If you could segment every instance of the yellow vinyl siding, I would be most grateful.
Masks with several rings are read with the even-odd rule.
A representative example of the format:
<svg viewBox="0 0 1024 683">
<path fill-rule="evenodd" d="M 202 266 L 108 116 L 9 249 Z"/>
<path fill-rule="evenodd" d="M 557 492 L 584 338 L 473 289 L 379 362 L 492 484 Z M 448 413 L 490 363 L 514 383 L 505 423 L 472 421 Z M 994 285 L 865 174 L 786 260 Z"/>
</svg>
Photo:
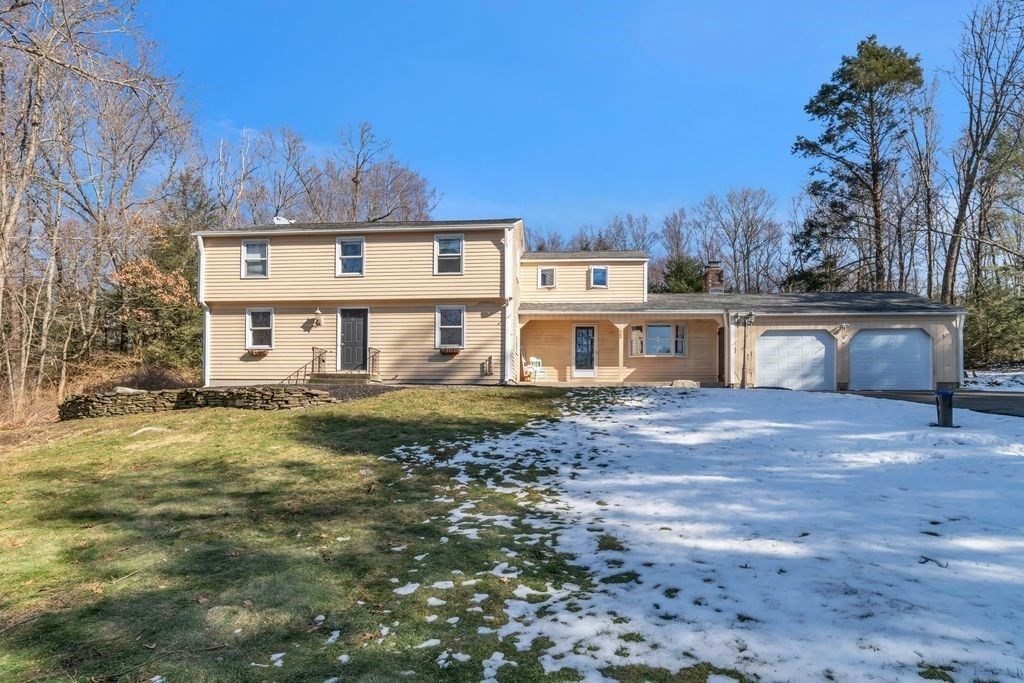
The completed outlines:
<svg viewBox="0 0 1024 683">
<path fill-rule="evenodd" d="M 364 275 L 360 277 L 336 277 L 336 234 L 292 235 L 270 235 L 270 277 L 257 279 L 242 278 L 240 262 L 242 238 L 237 236 L 205 236 L 205 297 L 207 302 L 259 302 L 350 299 L 359 301 L 453 298 L 463 297 L 477 299 L 501 297 L 501 257 L 503 229 L 459 233 L 456 229 L 439 228 L 435 234 L 463 234 L 463 275 L 434 275 L 434 232 L 387 232 L 356 235 L 365 238 Z"/>
<path fill-rule="evenodd" d="M 496 383 L 500 381 L 502 309 L 498 303 L 466 301 L 465 349 L 453 356 L 441 355 L 435 348 L 435 303 L 369 303 L 369 346 L 380 350 L 380 373 L 384 381 L 458 383 Z M 327 371 L 335 372 L 337 343 L 337 311 L 339 306 L 364 307 L 365 302 L 312 301 L 300 304 L 274 305 L 274 348 L 265 357 L 257 358 L 245 352 L 245 307 L 273 305 L 263 301 L 244 305 L 228 304 L 211 304 L 210 342 L 211 385 L 277 383 L 310 361 L 314 346 L 328 349 Z M 311 327 L 313 312 L 319 307 L 323 314 L 323 326 Z M 484 375 L 488 358 L 492 359 L 493 375 Z"/>
<path fill-rule="evenodd" d="M 618 262 L 614 260 L 603 261 L 596 259 L 590 262 L 556 261 L 530 261 L 521 264 L 522 302 L 594 302 L 599 301 L 644 302 L 644 272 L 646 267 L 643 262 Z M 588 270 L 591 265 L 608 266 L 608 288 L 590 288 Z M 556 267 L 556 286 L 552 288 L 538 288 L 538 270 L 543 267 Z"/>
<path fill-rule="evenodd" d="M 573 325 L 596 325 L 597 339 L 596 380 L 600 382 L 669 382 L 676 379 L 692 379 L 707 385 L 716 385 L 718 378 L 718 330 L 721 324 L 713 319 L 690 317 L 645 315 L 600 319 L 566 315 L 545 319 L 530 319 L 522 329 L 522 350 L 526 357 L 540 357 L 547 372 L 548 381 L 572 381 L 573 346 L 574 342 Z M 629 325 L 645 322 L 682 323 L 686 325 L 687 343 L 687 356 L 629 357 Z M 621 339 L 615 323 L 625 324 Z M 621 343 L 623 367 L 619 368 L 620 345 Z"/>
<path fill-rule="evenodd" d="M 747 384 L 755 387 L 756 341 L 765 331 L 786 330 L 814 330 L 830 332 L 836 340 L 836 381 L 841 388 L 848 385 L 850 372 L 850 343 L 857 332 L 863 329 L 922 329 L 932 338 L 933 358 L 933 381 L 938 382 L 958 382 L 959 350 L 957 343 L 956 318 L 951 316 L 921 316 L 917 315 L 897 316 L 776 316 L 758 315 L 750 328 L 746 346 L 747 364 Z M 742 326 L 733 328 L 733 362 L 730 382 L 737 385 L 741 382 L 743 363 L 743 344 L 744 330 Z"/>
</svg>

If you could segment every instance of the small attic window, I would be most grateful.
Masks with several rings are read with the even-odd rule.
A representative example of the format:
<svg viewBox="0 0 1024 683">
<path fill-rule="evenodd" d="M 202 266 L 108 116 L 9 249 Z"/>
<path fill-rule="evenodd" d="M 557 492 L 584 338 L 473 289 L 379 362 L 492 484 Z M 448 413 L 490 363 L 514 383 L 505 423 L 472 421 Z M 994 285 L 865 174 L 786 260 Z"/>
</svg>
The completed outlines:
<svg viewBox="0 0 1024 683">
<path fill-rule="evenodd" d="M 589 271 L 589 286 L 592 288 L 608 288 L 608 266 L 592 266 Z"/>
<path fill-rule="evenodd" d="M 538 288 L 543 288 L 552 289 L 556 287 L 556 267 L 542 267 L 538 269 Z"/>
</svg>

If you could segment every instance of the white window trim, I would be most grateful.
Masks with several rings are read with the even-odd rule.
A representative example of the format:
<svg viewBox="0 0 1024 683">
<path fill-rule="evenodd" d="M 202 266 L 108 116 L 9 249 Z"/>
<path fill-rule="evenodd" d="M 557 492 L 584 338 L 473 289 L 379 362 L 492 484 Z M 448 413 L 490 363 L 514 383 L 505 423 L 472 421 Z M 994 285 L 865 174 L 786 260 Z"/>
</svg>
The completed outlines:
<svg viewBox="0 0 1024 683">
<path fill-rule="evenodd" d="M 467 319 L 466 314 L 466 305 L 445 304 L 435 306 L 435 349 L 439 349 L 442 347 L 441 340 L 441 309 L 446 308 L 457 308 L 462 310 L 462 339 L 459 348 L 466 348 Z M 443 345 L 448 347 L 453 345 Z"/>
<path fill-rule="evenodd" d="M 243 279 L 269 279 L 271 271 L 270 258 L 270 239 L 248 239 L 241 241 L 240 254 L 240 277 Z M 266 244 L 266 250 L 267 274 L 264 276 L 255 276 L 247 275 L 246 270 L 246 246 L 249 244 Z"/>
<path fill-rule="evenodd" d="M 365 237 L 359 236 L 343 236 L 336 238 L 336 244 L 335 273 L 336 277 L 364 277 L 366 272 L 366 252 Z M 345 242 L 359 242 L 361 245 L 361 252 L 359 258 L 362 258 L 362 271 L 358 273 L 344 273 L 342 267 L 342 244 Z"/>
<path fill-rule="evenodd" d="M 436 276 L 460 276 L 464 274 L 465 266 L 465 256 L 466 246 L 464 234 L 435 234 L 433 242 L 434 257 L 433 258 L 433 274 Z M 459 239 L 461 245 L 459 257 L 460 257 L 460 268 L 458 272 L 445 272 L 443 273 L 438 271 L 438 259 L 440 255 L 439 250 L 439 241 L 443 239 Z M 445 255 L 449 257 L 454 255 Z"/>
<path fill-rule="evenodd" d="M 553 289 L 557 288 L 557 267 L 553 266 L 540 266 L 537 270 L 537 289 Z M 542 284 L 542 273 L 546 270 L 552 271 L 552 285 L 546 285 Z"/>
<path fill-rule="evenodd" d="M 245 310 L 245 323 L 246 345 L 246 350 L 273 350 L 275 337 L 275 315 L 273 307 L 247 307 Z M 270 312 L 271 345 L 267 346 L 255 346 L 252 342 L 251 313 L 256 313 L 259 312 Z"/>
<path fill-rule="evenodd" d="M 649 357 L 653 358 L 666 357 L 686 357 L 688 353 L 688 330 L 685 322 L 660 321 L 652 321 L 640 323 L 630 323 L 626 342 L 628 346 L 628 357 Z M 657 326 L 669 326 L 671 330 L 670 342 L 671 348 L 671 353 L 647 353 L 648 327 L 652 325 Z M 640 354 L 634 353 L 632 333 L 633 327 L 642 326 L 642 341 L 645 352 Z M 683 353 L 676 353 L 677 330 L 678 326 L 683 328 Z"/>
<path fill-rule="evenodd" d="M 588 268 L 588 287 L 592 289 L 597 288 L 604 289 L 608 289 L 610 285 L 610 267 L 607 265 L 593 265 Z M 594 271 L 598 269 L 605 269 L 605 285 L 598 285 L 594 284 L 593 275 Z"/>
</svg>

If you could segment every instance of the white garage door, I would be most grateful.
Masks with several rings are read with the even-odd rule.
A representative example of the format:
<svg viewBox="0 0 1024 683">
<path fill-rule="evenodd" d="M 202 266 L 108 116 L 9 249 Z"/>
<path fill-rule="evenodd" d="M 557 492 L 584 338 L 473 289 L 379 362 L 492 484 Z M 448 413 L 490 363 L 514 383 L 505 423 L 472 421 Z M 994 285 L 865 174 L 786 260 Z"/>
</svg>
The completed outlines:
<svg viewBox="0 0 1024 683">
<path fill-rule="evenodd" d="M 759 337 L 756 346 L 756 385 L 762 387 L 781 387 L 797 390 L 835 390 L 835 339 L 825 331 L 802 331 L 769 331 Z"/>
<path fill-rule="evenodd" d="M 932 389 L 932 342 L 930 336 L 921 329 L 866 329 L 858 332 L 853 338 L 850 345 L 850 360 L 851 364 L 850 389 L 859 390 L 884 389 L 911 390 Z"/>
</svg>

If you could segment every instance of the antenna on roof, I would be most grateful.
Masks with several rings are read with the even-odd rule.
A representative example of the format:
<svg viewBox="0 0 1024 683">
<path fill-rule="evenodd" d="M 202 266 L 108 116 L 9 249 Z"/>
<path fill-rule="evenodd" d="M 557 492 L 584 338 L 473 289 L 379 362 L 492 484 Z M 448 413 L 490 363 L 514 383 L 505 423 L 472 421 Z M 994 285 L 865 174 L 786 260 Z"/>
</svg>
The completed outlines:
<svg viewBox="0 0 1024 683">
<path fill-rule="evenodd" d="M 278 225 L 283 225 L 292 224 L 296 222 L 294 220 L 290 220 L 282 216 L 274 216 L 273 220 L 273 224 Z"/>
</svg>

